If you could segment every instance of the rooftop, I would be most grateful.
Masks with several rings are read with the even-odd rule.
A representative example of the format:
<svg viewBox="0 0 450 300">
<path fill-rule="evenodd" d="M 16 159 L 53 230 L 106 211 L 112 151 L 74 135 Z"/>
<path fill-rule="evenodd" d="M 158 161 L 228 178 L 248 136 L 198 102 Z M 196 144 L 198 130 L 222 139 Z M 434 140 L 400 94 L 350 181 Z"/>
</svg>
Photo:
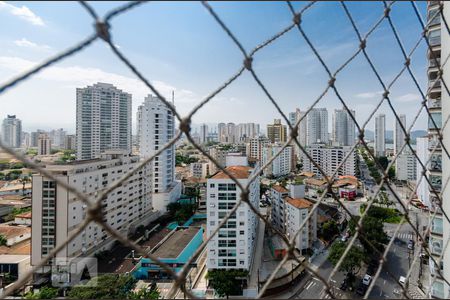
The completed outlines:
<svg viewBox="0 0 450 300">
<path fill-rule="evenodd" d="M 21 255 L 7 254 L 3 254 L 1 255 L 0 256 L 0 264 L 11 264 L 18 263 L 25 260 L 29 260 L 30 259 L 30 255 Z"/>
<path fill-rule="evenodd" d="M 28 255 L 28 257 L 31 253 L 31 239 L 28 239 L 11 246 L 0 246 L 0 257 L 1 257 L 6 254 L 23 255 Z"/>
<path fill-rule="evenodd" d="M 160 245 L 151 250 L 153 255 L 159 258 L 177 258 L 193 238 L 197 234 L 201 227 L 194 227 L 190 226 L 188 227 L 178 227 L 174 232 L 170 234 L 168 238 L 161 243 Z"/>
<path fill-rule="evenodd" d="M 12 191 L 21 190 L 24 188 L 23 184 L 19 183 L 15 183 L 17 184 L 7 184 L 0 188 L 0 192 L 5 192 Z M 31 189 L 32 186 L 31 183 L 26 183 L 25 185 L 25 189 Z"/>
<path fill-rule="evenodd" d="M 18 218 L 31 219 L 32 217 L 32 212 L 30 212 L 32 211 L 16 215 L 15 217 Z"/>
<path fill-rule="evenodd" d="M 327 181 L 324 179 L 322 179 L 308 178 L 304 180 L 304 182 L 310 185 L 321 186 L 327 184 Z"/>
<path fill-rule="evenodd" d="M 310 208 L 313 204 L 313 203 L 303 198 L 297 198 L 285 197 L 285 200 L 290 204 L 295 207 L 300 209 L 303 208 Z"/>
<path fill-rule="evenodd" d="M 231 175 L 238 179 L 247 179 L 250 175 L 253 168 L 252 168 L 248 166 L 230 166 L 225 168 Z M 221 170 L 210 178 L 215 179 L 228 179 L 230 178 L 227 174 L 222 171 Z"/>
<path fill-rule="evenodd" d="M 280 185 L 276 185 L 272 186 L 272 189 L 280 193 L 288 193 L 289 191 L 287 189 Z"/>
<path fill-rule="evenodd" d="M 31 232 L 31 228 L 26 226 L 8 225 L 10 224 L 3 223 L 5 224 L 0 224 L 0 235 L 2 235 L 6 238 L 8 239 L 16 237 L 21 235 L 30 234 Z"/>
<path fill-rule="evenodd" d="M 315 176 L 315 173 L 306 171 L 302 172 L 298 175 L 308 177 L 310 178 Z"/>
</svg>

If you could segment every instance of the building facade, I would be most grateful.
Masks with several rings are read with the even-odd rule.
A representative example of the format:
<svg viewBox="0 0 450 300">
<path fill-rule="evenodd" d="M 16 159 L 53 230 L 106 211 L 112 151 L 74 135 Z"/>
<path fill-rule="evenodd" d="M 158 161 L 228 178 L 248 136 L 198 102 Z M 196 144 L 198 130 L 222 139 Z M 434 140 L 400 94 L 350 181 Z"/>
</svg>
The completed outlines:
<svg viewBox="0 0 450 300">
<path fill-rule="evenodd" d="M 261 161 L 262 159 L 263 148 L 270 144 L 270 142 L 266 137 L 262 136 L 257 136 L 259 137 L 254 137 L 250 139 L 246 146 L 246 153 L 248 158 L 256 159 Z"/>
<path fill-rule="evenodd" d="M 328 129 L 328 112 L 326 108 L 312 108 L 307 115 L 307 145 L 312 145 L 317 143 L 321 143 L 328 144 L 329 140 Z"/>
<path fill-rule="evenodd" d="M 287 141 L 287 130 L 286 125 L 281 124 L 281 119 L 275 119 L 273 124 L 268 124 L 267 127 L 267 136 L 271 143 L 282 143 Z"/>
<path fill-rule="evenodd" d="M 87 206 L 73 194 L 53 180 L 47 178 L 41 174 L 34 174 L 32 180 L 32 243 L 31 264 L 35 265 L 54 248 L 64 242 L 77 228 L 84 220 L 87 214 Z M 68 183 L 89 197 L 93 197 L 106 189 L 113 181 L 118 180 L 127 172 L 139 164 L 139 156 L 132 156 L 125 151 L 117 150 L 110 150 L 102 154 L 99 158 L 87 161 L 77 161 L 64 165 L 47 165 L 46 170 L 60 180 Z M 109 225 L 126 236 L 140 225 L 147 225 L 154 214 L 152 210 L 151 190 L 147 183 L 147 178 L 152 174 L 145 166 L 129 178 L 121 185 L 108 194 L 102 201 L 102 207 L 104 219 Z M 95 252 L 110 249 L 115 239 L 109 236 L 102 227 L 92 222 L 55 256 L 58 257 L 92 256 Z"/>
<path fill-rule="evenodd" d="M 397 155 L 405 143 L 405 134 L 401 126 L 403 126 L 407 131 L 406 122 L 406 115 L 402 114 L 399 115 L 400 122 L 396 119 L 395 118 L 394 133 L 394 155 Z M 406 148 L 404 149 L 407 151 L 410 149 Z"/>
<path fill-rule="evenodd" d="M 337 170 L 335 177 L 345 175 L 350 175 L 354 176 L 356 173 L 356 153 L 351 146 L 337 147 L 333 147 L 320 144 L 315 144 L 306 148 L 307 152 L 318 165 L 325 172 L 327 176 L 331 176 Z M 319 178 L 323 177 L 323 175 L 320 171 L 306 155 L 303 155 L 303 164 L 302 169 L 303 171 L 312 172 Z M 346 159 L 342 166 L 338 170 L 338 168 L 345 158 Z"/>
<path fill-rule="evenodd" d="M 316 209 L 308 219 L 308 214 L 312 211 L 313 203 L 303 198 L 284 197 L 285 205 L 286 234 L 288 239 L 295 237 L 295 248 L 299 250 L 301 253 L 306 250 L 312 248 L 313 242 L 317 240 L 317 211 Z M 300 231 L 299 229 L 306 219 L 306 223 Z"/>
<path fill-rule="evenodd" d="M 1 136 L 2 142 L 7 146 L 14 148 L 18 148 L 21 146 L 22 138 L 22 123 L 20 119 L 16 118 L 16 115 L 7 115 L 7 117 L 2 121 Z"/>
<path fill-rule="evenodd" d="M 51 140 L 47 133 L 43 133 L 39 135 L 38 142 L 38 155 L 50 155 L 51 153 Z"/>
<path fill-rule="evenodd" d="M 415 181 L 417 177 L 416 178 L 417 172 L 417 160 L 415 156 L 409 152 L 407 151 L 403 151 L 397 158 L 395 162 L 396 170 L 396 176 L 397 180 L 408 181 Z"/>
<path fill-rule="evenodd" d="M 376 157 L 385 156 L 386 154 L 386 142 L 385 138 L 386 132 L 386 118 L 384 114 L 380 114 L 376 116 L 375 121 L 374 149 L 374 153 Z"/>
<path fill-rule="evenodd" d="M 332 122 L 333 126 L 332 137 L 334 143 L 338 146 L 353 146 L 355 143 L 356 125 L 352 118 L 352 117 L 348 111 L 344 109 L 336 109 L 333 114 L 333 118 Z M 355 118 L 355 111 L 351 109 L 351 113 Z"/>
<path fill-rule="evenodd" d="M 269 144 L 262 148 L 261 167 L 265 166 L 273 157 L 275 157 L 273 161 L 264 169 L 264 175 L 269 176 L 278 177 L 288 175 L 293 169 L 293 147 L 289 145 L 282 149 L 282 145 L 276 144 Z"/>
<path fill-rule="evenodd" d="M 417 189 L 416 193 L 418 198 L 422 203 L 428 207 L 432 207 L 429 199 L 429 190 L 428 183 L 425 178 L 421 178 L 424 171 L 422 165 L 418 162 L 416 162 L 416 169 Z M 416 139 L 416 154 L 418 158 L 424 165 L 428 161 L 429 155 L 428 137 L 420 137 Z M 429 172 L 425 170 L 425 176 L 429 176 Z"/>
<path fill-rule="evenodd" d="M 149 94 L 138 108 L 137 117 L 137 125 L 139 152 L 142 160 L 155 155 L 157 151 L 166 144 L 174 137 L 175 131 L 174 117 L 170 108 L 158 98 Z M 157 210 L 165 212 L 168 204 L 177 201 L 181 193 L 181 183 L 175 180 L 175 145 L 171 145 L 150 162 L 152 173 L 152 179 L 153 207 Z"/>
<path fill-rule="evenodd" d="M 250 270 L 253 263 L 252 259 L 255 251 L 256 239 L 257 231 L 259 220 L 255 213 L 249 208 L 247 204 L 242 203 L 236 211 L 219 231 L 210 241 L 207 246 L 207 260 L 206 265 L 208 270 L 219 269 L 235 269 Z M 236 203 L 240 198 L 241 191 L 237 185 L 222 170 L 207 180 L 207 236 L 209 237 L 216 229 L 222 220 L 233 208 Z M 243 186 L 247 186 L 249 178 L 256 172 L 257 168 L 253 168 L 246 166 L 230 166 L 225 169 L 238 179 Z M 260 194 L 260 188 L 259 177 L 249 185 L 249 201 L 255 208 L 259 209 Z"/>
<path fill-rule="evenodd" d="M 76 112 L 77 159 L 81 160 L 99 157 L 106 150 L 116 149 L 125 150 L 131 153 L 131 112 L 132 98 L 131 94 L 122 91 L 118 89 L 111 84 L 103 83 L 97 83 L 92 86 L 76 89 L 76 99 L 77 97 Z"/>
</svg>

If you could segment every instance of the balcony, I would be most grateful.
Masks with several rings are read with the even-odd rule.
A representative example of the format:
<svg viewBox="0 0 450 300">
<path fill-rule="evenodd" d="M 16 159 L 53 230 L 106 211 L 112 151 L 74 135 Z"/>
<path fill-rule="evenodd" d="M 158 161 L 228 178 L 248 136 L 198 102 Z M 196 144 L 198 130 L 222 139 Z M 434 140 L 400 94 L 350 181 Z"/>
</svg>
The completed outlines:
<svg viewBox="0 0 450 300">
<path fill-rule="evenodd" d="M 441 240 L 443 239 L 430 237 L 429 246 L 433 255 L 439 256 L 442 254 L 443 246 L 443 241 Z"/>
<path fill-rule="evenodd" d="M 442 237 L 443 231 L 443 219 L 439 217 L 435 217 L 432 222 L 431 231 L 432 234 L 441 235 Z"/>
<path fill-rule="evenodd" d="M 444 291 L 444 283 L 440 281 L 436 280 L 433 284 L 433 285 L 430 292 L 431 292 L 431 296 L 437 298 L 441 298 L 441 299 L 445 298 Z"/>
<path fill-rule="evenodd" d="M 429 32 L 428 36 L 428 40 L 431 47 L 441 46 L 441 36 L 440 29 L 437 30 L 434 30 Z"/>
<path fill-rule="evenodd" d="M 429 90 L 440 89 L 441 87 L 441 80 L 433 79 L 435 80 L 429 80 L 428 90 L 429 88 Z"/>
<path fill-rule="evenodd" d="M 441 58 L 436 58 L 430 57 L 429 60 L 429 68 L 433 68 L 438 67 L 440 66 Z"/>
<path fill-rule="evenodd" d="M 431 109 L 441 109 L 441 99 L 429 99 L 428 102 L 428 108 Z"/>
</svg>

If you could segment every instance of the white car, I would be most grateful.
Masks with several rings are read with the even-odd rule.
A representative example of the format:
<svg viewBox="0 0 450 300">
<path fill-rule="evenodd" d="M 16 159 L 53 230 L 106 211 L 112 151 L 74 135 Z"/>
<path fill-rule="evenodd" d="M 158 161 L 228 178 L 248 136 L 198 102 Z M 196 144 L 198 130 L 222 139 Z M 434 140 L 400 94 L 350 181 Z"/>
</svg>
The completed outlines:
<svg viewBox="0 0 450 300">
<path fill-rule="evenodd" d="M 363 284 L 368 286 L 369 284 L 370 286 L 371 279 L 372 279 L 370 275 L 366 274 L 365 275 L 362 281 Z"/>
<path fill-rule="evenodd" d="M 399 281 L 402 286 L 405 286 L 406 280 L 407 279 L 403 276 L 400 276 Z"/>
</svg>

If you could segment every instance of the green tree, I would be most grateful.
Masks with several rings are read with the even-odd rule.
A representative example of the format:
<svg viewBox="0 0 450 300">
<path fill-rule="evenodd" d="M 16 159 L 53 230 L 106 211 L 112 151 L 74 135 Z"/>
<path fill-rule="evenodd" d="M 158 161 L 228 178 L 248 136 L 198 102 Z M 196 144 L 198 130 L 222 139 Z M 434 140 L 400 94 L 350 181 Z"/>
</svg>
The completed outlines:
<svg viewBox="0 0 450 300">
<path fill-rule="evenodd" d="M 137 291 L 130 292 L 128 296 L 128 299 L 138 300 L 143 299 L 159 299 L 160 295 L 160 293 L 156 285 L 155 285 L 148 289 L 144 288 L 143 288 Z"/>
<path fill-rule="evenodd" d="M 355 273 L 357 273 L 360 267 L 364 257 L 364 252 L 360 248 L 356 246 L 352 246 L 347 254 L 344 259 L 339 268 L 340 271 Z M 328 259 L 333 265 L 337 265 L 338 262 L 341 258 L 347 246 L 344 242 L 338 241 L 332 245 L 329 254 Z"/>
<path fill-rule="evenodd" d="M 73 299 L 122 299 L 127 298 L 131 291 L 135 285 L 136 281 L 131 275 L 107 274 L 96 277 L 91 280 L 85 285 L 76 286 L 71 289 L 67 294 L 68 298 Z"/>
<path fill-rule="evenodd" d="M 6 246 L 7 244 L 7 238 L 3 235 L 0 234 L 0 246 Z"/>
<path fill-rule="evenodd" d="M 248 271 L 236 270 L 212 270 L 207 273 L 206 277 L 209 281 L 209 283 L 215 290 L 219 297 L 225 297 L 227 298 L 231 295 L 238 295 L 242 293 L 241 280 L 237 278 L 248 277 Z"/>
<path fill-rule="evenodd" d="M 394 178 L 395 180 L 396 175 L 396 171 L 394 166 L 391 166 L 388 171 L 388 175 L 389 179 L 393 180 Z"/>
<path fill-rule="evenodd" d="M 49 287 L 41 287 L 37 293 L 34 293 L 30 292 L 25 295 L 25 299 L 53 299 L 57 297 L 58 295 L 58 290 L 57 288 Z"/>
<path fill-rule="evenodd" d="M 339 233 L 339 229 L 337 224 L 336 221 L 332 220 L 329 220 L 323 224 L 322 229 L 322 235 L 324 239 L 328 241 L 332 239 L 333 237 Z"/>
<path fill-rule="evenodd" d="M 376 218 L 372 216 L 368 213 L 363 219 L 361 229 L 359 232 L 358 238 L 365 251 L 365 258 L 369 259 L 372 255 L 373 256 L 377 254 L 376 248 L 381 254 L 384 250 L 384 246 L 389 240 L 384 230 L 384 226 L 383 219 Z M 357 227 L 356 225 L 360 217 L 355 217 L 350 220 L 349 224 L 349 228 L 352 234 L 356 232 Z"/>
<path fill-rule="evenodd" d="M 383 169 L 383 171 L 384 169 L 385 171 L 389 164 L 388 158 L 385 156 L 381 156 L 377 158 L 378 163 L 380 164 Z"/>
</svg>

